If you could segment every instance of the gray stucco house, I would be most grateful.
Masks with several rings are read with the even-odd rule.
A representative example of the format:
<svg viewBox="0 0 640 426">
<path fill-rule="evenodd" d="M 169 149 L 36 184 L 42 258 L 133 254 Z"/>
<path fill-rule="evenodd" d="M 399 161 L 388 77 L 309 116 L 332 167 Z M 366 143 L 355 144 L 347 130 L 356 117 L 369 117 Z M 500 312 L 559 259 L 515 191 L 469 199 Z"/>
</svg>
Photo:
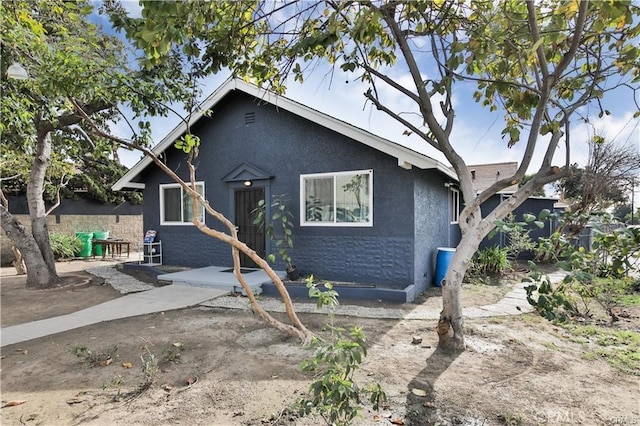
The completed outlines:
<svg viewBox="0 0 640 426">
<path fill-rule="evenodd" d="M 202 139 L 199 154 L 195 161 L 198 186 L 212 206 L 238 226 L 240 238 L 261 254 L 267 254 L 275 250 L 252 221 L 251 213 L 260 199 L 271 200 L 274 195 L 285 194 L 294 217 L 294 247 L 290 253 L 299 270 L 325 279 L 363 283 L 403 290 L 407 302 L 433 283 L 434 253 L 438 247 L 454 247 L 458 243 L 455 220 L 461 204 L 455 187 L 457 180 L 455 173 L 443 164 L 429 157 L 281 96 L 277 96 L 236 79 L 229 79 L 204 101 L 200 111 L 190 118 L 191 131 Z M 227 245 L 201 233 L 190 222 L 194 213 L 190 200 L 183 198 L 182 190 L 154 165 L 149 158 L 143 158 L 114 186 L 115 190 L 136 189 L 144 192 L 144 229 L 155 229 L 162 244 L 164 264 L 191 267 L 232 266 L 231 250 Z M 154 148 L 154 152 L 184 179 L 188 181 L 185 154 L 174 147 L 174 142 L 185 133 L 186 124 L 181 123 Z M 204 217 L 208 226 L 223 230 L 213 217 Z M 243 266 L 253 266 L 249 258 L 242 258 Z"/>
<path fill-rule="evenodd" d="M 518 162 L 500 162 L 486 164 L 468 165 L 472 181 L 477 192 L 481 192 L 503 177 L 515 174 L 518 168 Z M 524 214 L 532 214 L 536 216 L 544 209 L 553 212 L 558 199 L 554 197 L 540 196 L 531 196 L 515 209 L 512 213 L 516 220 L 522 220 Z M 512 185 L 500 191 L 481 205 L 482 215 L 486 215 L 514 193 L 518 189 L 518 185 Z M 550 236 L 554 232 L 556 225 L 553 221 L 547 221 L 542 229 L 533 225 L 529 225 L 529 236 L 533 241 Z M 503 234 L 498 234 L 491 238 L 485 238 L 481 243 L 479 248 L 482 249 L 494 245 L 504 247 L 508 245 L 508 238 Z M 533 258 L 535 253 L 524 252 L 520 254 L 520 258 Z M 451 238 L 456 239 L 455 234 Z"/>
</svg>

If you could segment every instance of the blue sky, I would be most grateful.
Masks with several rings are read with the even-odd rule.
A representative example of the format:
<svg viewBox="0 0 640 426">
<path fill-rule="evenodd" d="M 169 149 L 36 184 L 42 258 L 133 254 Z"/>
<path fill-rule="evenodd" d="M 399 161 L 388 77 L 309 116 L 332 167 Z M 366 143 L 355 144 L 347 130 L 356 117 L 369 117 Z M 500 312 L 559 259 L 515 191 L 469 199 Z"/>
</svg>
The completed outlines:
<svg viewBox="0 0 640 426">
<path fill-rule="evenodd" d="M 405 136 L 403 126 L 365 101 L 363 93 L 369 88 L 358 81 L 354 81 L 336 69 L 332 78 L 328 68 L 319 68 L 301 84 L 293 81 L 289 83 L 286 96 L 296 101 L 343 120 L 380 136 L 405 145 L 446 163 L 445 157 L 415 135 Z M 524 143 L 508 148 L 500 133 L 504 123 L 502 111 L 492 112 L 476 103 L 472 98 L 473 86 L 469 85 L 456 92 L 454 100 L 456 119 L 451 142 L 468 164 L 490 163 L 521 160 Z M 610 140 L 629 143 L 640 151 L 640 119 L 633 119 L 634 107 L 631 91 L 626 91 L 605 99 L 604 105 L 612 114 L 598 119 L 598 112 L 593 106 L 591 111 L 585 108 L 581 112 L 589 116 L 590 124 L 575 120 L 571 130 L 572 151 L 571 162 L 584 165 L 588 157 L 587 141 L 596 133 Z M 386 104 L 406 113 L 405 117 L 415 117 L 416 108 L 401 95 L 391 90 L 383 90 Z M 153 140 L 158 143 L 178 122 L 178 116 L 152 120 Z M 222 73 L 203 80 L 203 96 L 209 95 L 228 77 L 229 73 Z M 540 142 L 529 172 L 537 170 L 546 145 Z M 132 166 L 140 157 L 138 153 L 121 152 L 121 159 L 128 166 Z M 126 1 L 122 3 L 132 15 L 139 15 L 140 8 L 136 1 Z M 408 74 L 399 69 L 394 71 L 397 81 L 410 83 Z M 559 148 L 553 163 L 562 166 L 564 162 L 564 150 Z M 128 136 L 124 126 L 117 126 L 114 130 L 122 136 Z M 640 95 L 636 95 L 636 101 L 640 103 Z"/>
</svg>

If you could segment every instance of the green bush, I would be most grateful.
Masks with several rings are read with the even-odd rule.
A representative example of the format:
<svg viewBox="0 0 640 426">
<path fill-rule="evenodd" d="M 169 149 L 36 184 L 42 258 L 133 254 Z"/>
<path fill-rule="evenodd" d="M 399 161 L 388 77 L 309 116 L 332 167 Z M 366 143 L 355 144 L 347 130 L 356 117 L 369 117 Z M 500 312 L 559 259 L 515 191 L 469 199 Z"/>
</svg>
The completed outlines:
<svg viewBox="0 0 640 426">
<path fill-rule="evenodd" d="M 385 392 L 377 382 L 361 388 L 354 378 L 355 372 L 359 369 L 367 354 L 365 343 L 365 335 L 360 327 L 353 327 L 348 330 L 334 325 L 334 309 L 338 304 L 338 294 L 329 282 L 324 284 L 325 290 L 319 289 L 312 275 L 306 279 L 310 297 L 315 298 L 319 309 L 327 305 L 331 310 L 329 315 L 330 321 L 327 327 L 331 334 L 329 340 L 313 339 L 314 356 L 302 363 L 301 369 L 315 375 L 309 387 L 309 394 L 297 401 L 298 415 L 303 416 L 314 413 L 320 415 L 327 425 L 351 425 L 363 407 L 362 399 L 367 398 L 371 403 L 374 410 L 378 410 L 387 399 Z"/>
<path fill-rule="evenodd" d="M 82 241 L 74 235 L 59 233 L 50 233 L 50 243 L 55 258 L 58 259 L 73 258 L 77 252 L 78 252 L 82 249 L 83 245 Z"/>
<path fill-rule="evenodd" d="M 508 248 L 501 248 L 495 245 L 477 251 L 472 258 L 470 266 L 468 270 L 469 275 L 474 276 L 500 275 L 510 270 L 512 268 L 508 258 L 509 250 Z"/>
<path fill-rule="evenodd" d="M 596 227 L 591 252 L 581 247 L 576 247 L 565 241 L 557 245 L 556 254 L 561 260 L 555 264 L 567 273 L 557 286 L 551 286 L 547 278 L 535 270 L 527 281 L 535 283 L 526 288 L 530 302 L 540 314 L 549 319 L 564 320 L 568 315 L 592 316 L 591 309 L 592 302 L 598 303 L 613 322 L 618 321 L 617 308 L 635 292 L 636 281 L 629 273 L 637 271 L 640 248 L 640 232 L 633 228 L 629 229 L 621 228 L 608 232 L 599 231 Z M 537 292 L 538 298 L 533 297 Z"/>
</svg>

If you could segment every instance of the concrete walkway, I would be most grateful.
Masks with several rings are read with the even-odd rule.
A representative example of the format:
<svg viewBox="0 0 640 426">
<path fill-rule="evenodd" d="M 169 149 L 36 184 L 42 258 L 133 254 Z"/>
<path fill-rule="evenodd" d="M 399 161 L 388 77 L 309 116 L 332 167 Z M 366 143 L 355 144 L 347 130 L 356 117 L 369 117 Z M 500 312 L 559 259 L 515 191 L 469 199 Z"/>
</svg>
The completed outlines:
<svg viewBox="0 0 640 426">
<path fill-rule="evenodd" d="M 380 318 L 414 320 L 437 320 L 440 316 L 441 307 L 435 308 L 418 304 L 414 309 L 369 307 L 341 304 L 335 308 L 335 314 L 339 315 L 368 318 Z M 481 306 L 464 308 L 463 312 L 464 318 L 480 318 L 496 316 L 505 316 L 516 315 L 532 311 L 533 307 L 526 300 L 525 282 L 516 285 L 504 298 L 493 304 Z M 221 297 L 204 302 L 200 305 L 209 307 L 250 310 L 249 306 L 245 299 L 234 297 Z M 318 310 L 315 303 L 294 303 L 296 312 L 309 313 L 329 313 L 330 309 L 326 307 Z M 261 307 L 270 312 L 285 312 L 283 303 L 278 299 L 260 300 Z"/>
<path fill-rule="evenodd" d="M 1 328 L 0 346 L 9 345 L 102 322 L 152 313 L 184 308 L 197 305 L 207 300 L 222 296 L 229 293 L 221 290 L 196 288 L 181 286 L 165 286 L 138 293 L 134 293 L 69 314 L 9 327 Z"/>
<path fill-rule="evenodd" d="M 246 298 L 226 297 L 230 292 L 218 289 L 181 286 L 176 284 L 163 287 L 154 287 L 148 290 L 134 293 L 66 315 L 4 328 L 1 329 L 0 346 L 5 346 L 102 322 L 152 313 L 185 308 L 198 305 L 209 307 L 249 310 L 250 308 Z M 341 304 L 335 310 L 336 314 L 356 317 L 419 320 L 435 320 L 439 318 L 441 308 L 436 308 L 419 305 L 412 309 L 369 307 Z M 465 308 L 462 312 L 466 318 L 477 318 L 516 315 L 533 310 L 526 300 L 525 282 L 517 285 L 502 300 L 489 305 Z M 127 275 L 120 273 L 112 265 L 107 282 L 114 279 L 114 284 L 126 282 L 135 290 L 150 287 Z M 270 299 L 261 301 L 261 306 L 269 312 L 284 312 L 284 305 L 280 300 Z M 296 312 L 313 313 L 329 312 L 327 308 L 319 311 L 314 303 L 295 303 Z M 551 282 L 562 279 L 563 274 L 550 274 Z"/>
</svg>

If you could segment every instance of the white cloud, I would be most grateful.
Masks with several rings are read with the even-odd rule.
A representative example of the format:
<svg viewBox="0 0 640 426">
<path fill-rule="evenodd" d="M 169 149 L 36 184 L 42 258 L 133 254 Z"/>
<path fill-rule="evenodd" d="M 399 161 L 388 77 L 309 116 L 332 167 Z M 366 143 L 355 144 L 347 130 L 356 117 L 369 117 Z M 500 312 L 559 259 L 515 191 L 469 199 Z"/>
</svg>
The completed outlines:
<svg viewBox="0 0 640 426">
<path fill-rule="evenodd" d="M 139 18 L 141 17 L 142 7 L 137 0 L 122 0 L 121 3 L 123 7 L 131 18 Z"/>
</svg>

